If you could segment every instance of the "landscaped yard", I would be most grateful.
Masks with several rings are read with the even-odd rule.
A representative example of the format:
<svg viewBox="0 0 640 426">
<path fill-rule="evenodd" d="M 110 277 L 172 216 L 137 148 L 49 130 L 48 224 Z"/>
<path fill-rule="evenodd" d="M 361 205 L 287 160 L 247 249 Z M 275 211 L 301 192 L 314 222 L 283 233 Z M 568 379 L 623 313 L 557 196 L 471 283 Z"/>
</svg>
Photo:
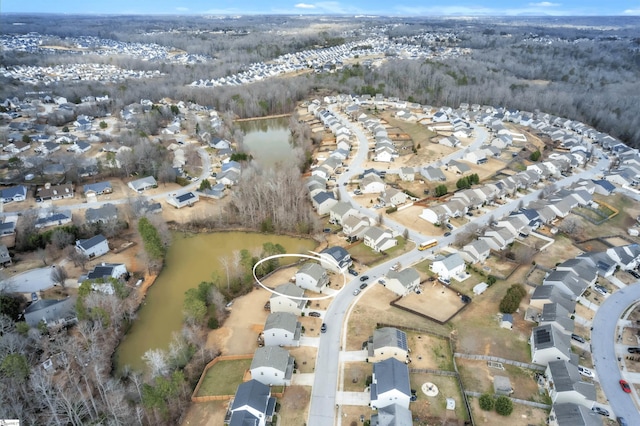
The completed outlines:
<svg viewBox="0 0 640 426">
<path fill-rule="evenodd" d="M 238 385 L 242 383 L 244 374 L 250 367 L 252 359 L 243 359 L 239 360 L 226 360 L 218 362 L 208 369 L 198 392 L 197 396 L 218 395 L 234 395 L 237 389 Z"/>
</svg>

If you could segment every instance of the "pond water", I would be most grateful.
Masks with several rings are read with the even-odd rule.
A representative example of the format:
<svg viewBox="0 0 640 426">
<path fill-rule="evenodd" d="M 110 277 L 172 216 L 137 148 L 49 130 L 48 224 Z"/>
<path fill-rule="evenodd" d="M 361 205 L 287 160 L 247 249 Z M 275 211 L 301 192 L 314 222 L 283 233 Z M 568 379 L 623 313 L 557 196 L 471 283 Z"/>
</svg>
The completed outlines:
<svg viewBox="0 0 640 426">
<path fill-rule="evenodd" d="M 185 293 L 189 288 L 196 287 L 201 281 L 210 281 L 212 272 L 217 272 L 221 277 L 225 277 L 220 258 L 229 255 L 235 250 L 247 249 L 251 252 L 255 249 L 261 249 L 263 244 L 269 242 L 282 245 L 288 253 L 306 253 L 317 246 L 313 240 L 285 236 L 238 232 L 220 232 L 208 234 L 185 235 L 176 233 L 167 254 L 164 268 L 149 290 L 135 321 L 116 351 L 116 367 L 120 369 L 127 364 L 138 371 L 144 369 L 144 363 L 141 358 L 147 350 L 156 348 L 167 349 L 173 333 L 181 330 L 183 318 L 182 309 Z"/>
<path fill-rule="evenodd" d="M 289 126 L 289 117 L 262 119 L 240 122 L 240 126 L 245 135 L 243 141 L 246 149 L 254 158 L 258 162 L 264 166 L 269 167 L 274 167 L 278 162 L 289 158 L 291 154 L 291 146 L 289 142 L 290 133 Z"/>
</svg>

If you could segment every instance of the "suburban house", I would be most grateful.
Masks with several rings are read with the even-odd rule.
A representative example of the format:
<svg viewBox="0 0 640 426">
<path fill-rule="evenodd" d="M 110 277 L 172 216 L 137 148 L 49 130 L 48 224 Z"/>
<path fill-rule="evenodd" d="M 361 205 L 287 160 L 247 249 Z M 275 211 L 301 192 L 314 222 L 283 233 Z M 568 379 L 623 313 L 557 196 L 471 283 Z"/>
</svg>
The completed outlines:
<svg viewBox="0 0 640 426">
<path fill-rule="evenodd" d="M 326 269 L 331 270 L 337 273 L 345 272 L 352 266 L 353 262 L 349 253 L 349 252 L 342 247 L 337 246 L 333 246 L 322 250 L 319 254 L 321 258 L 321 266 Z M 338 266 L 335 265 L 336 262 Z"/>
<path fill-rule="evenodd" d="M 401 167 L 399 172 L 399 176 L 401 180 L 407 182 L 411 182 L 415 180 L 415 171 L 413 167 Z"/>
<path fill-rule="evenodd" d="M 412 414 L 410 410 L 398 404 L 393 404 L 386 406 L 379 409 L 376 414 L 371 414 L 370 426 L 409 426 L 413 425 L 413 421 Z"/>
<path fill-rule="evenodd" d="M 567 309 L 558 303 L 548 303 L 543 305 L 543 308 L 539 318 L 539 325 L 554 324 L 560 331 L 570 335 L 575 330 L 575 324 L 574 320 L 570 318 L 570 314 Z"/>
<path fill-rule="evenodd" d="M 624 246 L 612 247 L 606 250 L 606 254 L 623 270 L 630 270 L 635 269 L 640 261 L 640 245 L 636 244 L 632 244 Z"/>
<path fill-rule="evenodd" d="M 7 248 L 6 245 L 0 245 L 0 265 L 5 266 L 12 263 L 11 257 Z"/>
<path fill-rule="evenodd" d="M 591 283 L 570 270 L 555 270 L 548 274 L 544 280 L 542 285 L 552 285 L 557 287 L 574 300 L 576 300 L 582 295 L 589 285 Z"/>
<path fill-rule="evenodd" d="M 291 283 L 285 283 L 278 286 L 274 289 L 275 293 L 271 295 L 269 302 L 270 312 L 273 313 L 282 312 L 291 313 L 297 316 L 301 314 L 306 304 L 306 299 L 302 299 L 305 290 Z"/>
<path fill-rule="evenodd" d="M 324 215 L 330 213 L 331 208 L 338 202 L 335 198 L 334 192 L 323 191 L 318 193 L 312 197 L 312 204 L 318 215 Z"/>
<path fill-rule="evenodd" d="M 343 232 L 347 237 L 351 238 L 355 238 L 362 239 L 364 234 L 371 224 L 369 220 L 366 216 L 354 215 L 348 217 L 344 220 L 342 224 L 343 228 Z"/>
<path fill-rule="evenodd" d="M 256 380 L 268 386 L 290 386 L 294 367 L 294 358 L 290 356 L 288 351 L 278 346 L 265 346 L 257 349 L 254 354 L 253 360 L 250 367 L 251 377 Z"/>
<path fill-rule="evenodd" d="M 267 422 L 271 422 L 273 416 L 275 412 L 276 398 L 271 397 L 271 390 L 269 386 L 252 379 L 239 385 L 235 394 L 234 398 L 229 407 L 225 420 L 225 424 L 231 426 L 244 426 L 248 425 L 255 426 L 266 426 Z"/>
<path fill-rule="evenodd" d="M 73 198 L 74 194 L 74 189 L 73 184 L 69 184 L 53 185 L 46 183 L 44 187 L 38 188 L 36 192 L 36 199 L 39 199 L 43 201 L 50 200 L 59 200 L 65 198 Z"/>
<path fill-rule="evenodd" d="M 420 169 L 420 173 L 422 177 L 429 181 L 442 182 L 446 181 L 446 177 L 440 168 L 437 168 L 432 166 L 428 166 Z"/>
<path fill-rule="evenodd" d="M 83 191 L 86 197 L 101 195 L 105 194 L 109 194 L 113 191 L 111 183 L 109 181 L 100 182 L 91 184 L 87 184 L 83 186 Z"/>
<path fill-rule="evenodd" d="M 329 278 L 325 269 L 320 265 L 316 263 L 307 263 L 301 266 L 295 275 L 296 285 L 303 289 L 310 290 L 321 294 L 325 288 L 329 283 Z"/>
<path fill-rule="evenodd" d="M 374 173 L 369 173 L 364 176 L 359 185 L 360 189 L 363 193 L 379 193 L 383 192 L 385 188 L 385 184 L 381 177 Z"/>
<path fill-rule="evenodd" d="M 462 257 L 457 253 L 452 253 L 445 257 L 438 255 L 433 262 L 430 268 L 431 271 L 437 274 L 440 279 L 449 280 L 454 277 L 459 276 L 465 272 L 466 265 Z"/>
<path fill-rule="evenodd" d="M 394 358 L 402 362 L 407 362 L 409 354 L 409 349 L 407 343 L 407 337 L 405 332 L 396 328 L 390 327 L 384 327 L 374 330 L 373 336 L 370 336 L 367 345 L 367 349 L 368 353 L 367 362 L 378 362 L 390 358 Z"/>
<path fill-rule="evenodd" d="M 607 278 L 611 276 L 615 272 L 618 265 L 606 252 L 586 252 L 575 257 L 581 259 L 587 260 L 589 264 L 596 267 L 597 273 L 600 276 Z"/>
<path fill-rule="evenodd" d="M 569 361 L 574 362 L 574 357 L 577 364 L 577 354 L 572 354 L 571 347 L 570 336 L 563 333 L 554 325 L 548 324 L 536 327 L 532 331 L 530 341 L 532 363 L 547 366 L 549 362 L 559 360 Z"/>
<path fill-rule="evenodd" d="M 530 306 L 542 311 L 545 304 L 553 303 L 557 303 L 570 313 L 574 313 L 575 309 L 576 301 L 556 287 L 554 286 L 546 286 L 542 285 L 535 288 L 530 298 Z"/>
<path fill-rule="evenodd" d="M 390 187 L 383 192 L 380 196 L 379 199 L 385 203 L 385 205 L 396 206 L 403 204 L 407 201 L 408 195 L 400 190 Z"/>
<path fill-rule="evenodd" d="M 89 258 L 98 257 L 108 252 L 109 248 L 107 239 L 103 235 L 99 234 L 91 238 L 82 240 L 76 240 L 76 251 L 81 254 Z"/>
<path fill-rule="evenodd" d="M 556 361 L 550 361 L 545 372 L 546 381 L 545 386 L 553 404 L 572 403 L 582 405 L 589 409 L 592 408 L 596 400 L 596 390 L 594 384 L 582 381 L 577 366 L 565 360 L 560 360 Z"/>
<path fill-rule="evenodd" d="M 88 223 L 105 223 L 117 220 L 118 218 L 118 208 L 113 204 L 107 203 L 99 207 L 94 209 L 90 208 L 85 211 L 85 221 Z"/>
<path fill-rule="evenodd" d="M 119 263 L 108 263 L 102 262 L 102 263 L 94 267 L 94 269 L 87 274 L 81 275 L 78 279 L 78 283 L 81 283 L 87 280 L 107 280 L 111 278 L 116 279 L 126 279 L 128 276 L 128 272 L 125 264 Z M 113 288 L 109 285 L 111 287 L 110 291 L 99 290 L 113 295 Z"/>
<path fill-rule="evenodd" d="M 167 196 L 167 203 L 179 209 L 186 206 L 191 206 L 199 201 L 199 197 L 197 193 L 190 191 L 180 194 L 174 193 Z"/>
<path fill-rule="evenodd" d="M 420 283 L 420 274 L 413 268 L 408 268 L 398 271 L 389 271 L 386 275 L 385 287 L 399 296 L 404 296 L 417 289 Z"/>
<path fill-rule="evenodd" d="M 49 213 L 45 216 L 36 218 L 35 228 L 39 229 L 51 226 L 60 226 L 72 222 L 72 215 L 70 211 L 59 211 Z"/>
<path fill-rule="evenodd" d="M 371 226 L 364 232 L 363 237 L 363 241 L 366 246 L 377 252 L 380 252 L 391 248 L 397 245 L 397 240 L 393 236 L 391 232 L 375 226 Z"/>
<path fill-rule="evenodd" d="M 263 333 L 264 343 L 267 346 L 299 346 L 302 327 L 295 314 L 284 312 L 270 313 L 266 320 Z"/>
<path fill-rule="evenodd" d="M 408 365 L 394 358 L 389 358 L 373 364 L 372 382 L 370 386 L 371 406 L 374 409 L 379 409 L 391 405 L 396 404 L 408 409 L 411 395 Z"/>
<path fill-rule="evenodd" d="M 490 253 L 490 248 L 488 244 L 485 240 L 480 239 L 476 239 L 470 243 L 465 245 L 459 253 L 462 258 L 467 262 L 472 264 L 479 263 L 483 263 L 489 257 Z"/>
<path fill-rule="evenodd" d="M 48 326 L 52 326 L 58 324 L 64 324 L 68 321 L 76 318 L 74 313 L 76 298 L 69 297 L 59 300 L 45 299 L 41 299 L 29 305 L 24 312 L 24 318 L 26 323 L 31 327 L 37 327 L 41 320 Z"/>
<path fill-rule="evenodd" d="M 483 236 L 479 237 L 480 239 L 485 240 L 491 249 L 499 251 L 503 250 L 510 244 L 515 240 L 515 235 L 512 231 L 507 228 L 503 227 L 499 227 L 497 228 L 489 229 L 485 232 Z"/>
<path fill-rule="evenodd" d="M 157 182 L 153 176 L 148 176 L 129 182 L 128 185 L 131 189 L 137 192 L 142 192 L 151 188 L 157 187 Z"/>
<path fill-rule="evenodd" d="M 462 175 L 471 171 L 471 169 L 467 164 L 452 160 L 448 163 L 447 167 L 449 170 L 457 174 Z"/>
<path fill-rule="evenodd" d="M 570 403 L 563 403 L 559 404 L 553 404 L 548 420 L 549 426 L 602 426 L 602 419 L 599 415 L 582 405 Z"/>
<path fill-rule="evenodd" d="M 330 216 L 330 221 L 336 224 L 341 224 L 350 216 L 356 215 L 357 211 L 350 203 L 346 202 L 339 201 L 331 207 L 329 212 Z"/>
<path fill-rule="evenodd" d="M 20 202 L 26 200 L 27 190 L 25 186 L 21 185 L 17 185 L 0 190 L 0 202 L 7 204 L 13 202 Z"/>
</svg>

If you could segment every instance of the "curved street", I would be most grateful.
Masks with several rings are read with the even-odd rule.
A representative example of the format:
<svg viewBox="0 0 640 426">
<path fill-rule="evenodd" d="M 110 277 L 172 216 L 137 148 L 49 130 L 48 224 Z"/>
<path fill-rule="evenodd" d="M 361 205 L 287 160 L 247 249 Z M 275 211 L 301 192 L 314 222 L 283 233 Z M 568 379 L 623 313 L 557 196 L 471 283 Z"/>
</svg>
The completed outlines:
<svg viewBox="0 0 640 426">
<path fill-rule="evenodd" d="M 626 394 L 622 390 L 618 380 L 626 378 L 627 373 L 621 369 L 622 364 L 618 361 L 618 357 L 623 358 L 627 355 L 624 345 L 616 345 L 616 336 L 618 332 L 618 324 L 625 311 L 640 300 L 640 281 L 615 292 L 605 299 L 598 309 L 592 323 L 591 340 L 593 364 L 597 372 L 602 390 L 608 398 L 608 402 L 616 416 L 623 417 L 631 425 L 640 425 L 640 412 L 635 402 L 639 398 L 634 386 L 632 386 L 632 394 Z M 633 380 L 628 380 L 631 384 Z"/>
<path fill-rule="evenodd" d="M 312 426 L 323 426 L 335 424 L 337 408 L 336 394 L 339 383 L 339 357 L 343 343 L 341 339 L 343 327 L 348 326 L 344 322 L 346 313 L 354 299 L 352 293 L 360 284 L 358 279 L 351 280 L 329 306 L 325 316 L 328 331 L 321 335 L 316 361 L 315 374 L 307 425 Z M 358 150 L 349 167 L 349 171 L 340 175 L 337 185 L 341 200 L 351 202 L 359 212 L 374 219 L 378 213 L 354 203 L 350 193 L 345 189 L 345 183 L 350 181 L 352 177 L 360 175 L 364 170 L 362 166 L 367 157 L 369 146 L 368 138 L 359 126 L 347 120 L 330 105 L 329 110 L 358 137 Z M 519 208 L 520 202 L 524 205 L 539 198 L 542 189 L 532 191 L 481 216 L 474 216 L 473 223 L 482 226 L 488 225 L 490 219 L 502 217 Z M 424 259 L 427 254 L 416 249 L 367 270 L 369 283 L 375 285 L 379 277 L 386 273 L 393 264 L 399 261 L 406 266 L 412 265 Z M 583 179 L 592 179 L 597 171 L 608 167 L 610 161 L 597 150 L 595 154 L 601 159 L 590 168 L 557 181 L 556 187 L 561 188 Z M 456 234 L 465 230 L 463 226 L 453 230 L 449 237 L 437 236 L 439 243 L 431 252 L 454 242 Z M 470 146 L 476 149 L 487 140 L 488 134 L 484 128 L 475 125 L 476 139 Z M 401 235 L 406 228 L 385 216 L 384 225 Z M 409 239 L 418 244 L 432 238 L 409 229 Z M 462 149 L 439 160 L 444 162 L 460 158 L 465 154 Z M 640 424 L 640 415 L 636 412 L 638 419 L 636 424 Z"/>
</svg>

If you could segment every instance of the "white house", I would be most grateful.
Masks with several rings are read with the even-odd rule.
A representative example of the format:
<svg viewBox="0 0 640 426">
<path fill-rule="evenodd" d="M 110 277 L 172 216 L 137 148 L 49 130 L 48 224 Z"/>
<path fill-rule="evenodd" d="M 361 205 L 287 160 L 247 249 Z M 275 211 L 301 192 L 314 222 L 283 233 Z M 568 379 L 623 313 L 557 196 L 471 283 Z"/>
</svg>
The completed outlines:
<svg viewBox="0 0 640 426">
<path fill-rule="evenodd" d="M 457 253 L 453 253 L 445 257 L 438 256 L 433 262 L 430 268 L 432 272 L 436 273 L 441 278 L 445 280 L 449 280 L 454 277 L 462 275 L 465 270 L 465 263 L 462 257 Z"/>
<path fill-rule="evenodd" d="M 296 285 L 303 289 L 310 290 L 321 294 L 329 283 L 329 279 L 326 270 L 320 265 L 316 263 L 305 263 L 298 271 L 295 275 Z"/>
<path fill-rule="evenodd" d="M 27 188 L 22 185 L 17 185 L 0 190 L 0 202 L 6 204 L 12 202 L 20 202 L 26 200 Z"/>
<path fill-rule="evenodd" d="M 157 187 L 157 182 L 153 176 L 148 176 L 143 178 L 142 178 L 129 182 L 128 185 L 131 189 L 137 192 L 142 192 L 148 189 Z"/>
<path fill-rule="evenodd" d="M 76 251 L 81 254 L 89 258 L 98 257 L 108 252 L 109 248 L 107 239 L 103 235 L 99 234 L 91 238 L 83 240 L 76 240 Z"/>
<path fill-rule="evenodd" d="M 535 327 L 532 331 L 530 339 L 531 355 L 532 363 L 547 366 L 552 361 L 562 360 L 569 361 L 577 361 L 577 353 L 575 357 L 571 350 L 570 336 L 565 334 L 552 324 L 547 324 L 541 326 Z"/>
<path fill-rule="evenodd" d="M 323 250 L 319 253 L 320 257 L 321 266 L 327 270 L 331 270 L 337 273 L 346 272 L 353 264 L 351 257 L 348 251 L 342 247 L 336 246 L 332 246 Z"/>
<path fill-rule="evenodd" d="M 254 354 L 253 360 L 250 367 L 251 377 L 256 380 L 268 386 L 289 386 L 291 383 L 291 378 L 293 373 L 294 363 L 294 358 L 290 356 L 288 351 L 278 346 L 265 346 L 257 349 Z"/>
<path fill-rule="evenodd" d="M 271 387 L 253 379 L 239 385 L 233 400 L 229 408 L 229 425 L 243 425 L 266 426 L 267 422 L 271 422 L 275 409 L 276 403 L 276 399 L 271 396 Z"/>
<path fill-rule="evenodd" d="M 394 358 L 402 362 L 407 362 L 409 351 L 406 333 L 403 331 L 393 327 L 383 327 L 374 330 L 373 335 L 369 337 L 367 344 L 367 362 L 378 362 L 390 358 Z"/>
<path fill-rule="evenodd" d="M 393 236 L 391 232 L 375 226 L 371 226 L 364 232 L 363 237 L 363 241 L 365 245 L 369 247 L 376 252 L 380 252 L 391 248 L 397 245 L 397 240 Z"/>
<path fill-rule="evenodd" d="M 268 346 L 300 346 L 301 329 L 302 325 L 297 319 L 296 315 L 292 313 L 280 312 L 272 313 L 267 317 L 263 333 L 264 344 Z"/>
<path fill-rule="evenodd" d="M 490 248 L 488 244 L 485 240 L 477 239 L 470 243 L 465 245 L 459 253 L 462 258 L 466 261 L 473 264 L 478 263 L 483 263 L 487 259 L 490 254 Z"/>
<path fill-rule="evenodd" d="M 199 197 L 197 193 L 190 191 L 183 193 L 179 194 L 177 193 L 173 193 L 167 196 L 167 203 L 179 209 L 186 206 L 191 206 L 199 201 Z"/>
<path fill-rule="evenodd" d="M 546 381 L 545 386 L 553 404 L 572 403 L 582 405 L 589 409 L 592 408 L 596 400 L 596 390 L 594 384 L 582 381 L 577 366 L 565 360 L 558 360 L 554 361 L 550 361 L 545 372 Z"/>
<path fill-rule="evenodd" d="M 384 191 L 385 185 L 383 180 L 378 175 L 374 173 L 370 173 L 365 176 L 360 183 L 360 188 L 363 193 L 380 193 Z"/>
<path fill-rule="evenodd" d="M 272 294 L 269 301 L 270 311 L 272 313 L 282 312 L 291 313 L 297 316 L 301 314 L 306 304 L 306 300 L 301 298 L 304 296 L 304 289 L 301 288 L 291 283 L 285 283 L 278 286 L 273 290 L 277 293 Z"/>
<path fill-rule="evenodd" d="M 357 211 L 350 203 L 346 202 L 339 201 L 332 206 L 329 212 L 330 216 L 330 221 L 337 224 L 342 224 L 347 217 L 357 214 Z"/>
<path fill-rule="evenodd" d="M 400 405 L 405 408 L 409 408 L 411 393 L 408 367 L 405 363 L 393 358 L 388 358 L 373 365 L 372 383 L 370 387 L 371 405 L 372 409 L 379 409 L 394 404 Z"/>
<path fill-rule="evenodd" d="M 400 296 L 404 296 L 417 289 L 420 283 L 420 274 L 413 268 L 406 268 L 399 271 L 390 271 L 386 274 L 385 287 Z"/>
</svg>

